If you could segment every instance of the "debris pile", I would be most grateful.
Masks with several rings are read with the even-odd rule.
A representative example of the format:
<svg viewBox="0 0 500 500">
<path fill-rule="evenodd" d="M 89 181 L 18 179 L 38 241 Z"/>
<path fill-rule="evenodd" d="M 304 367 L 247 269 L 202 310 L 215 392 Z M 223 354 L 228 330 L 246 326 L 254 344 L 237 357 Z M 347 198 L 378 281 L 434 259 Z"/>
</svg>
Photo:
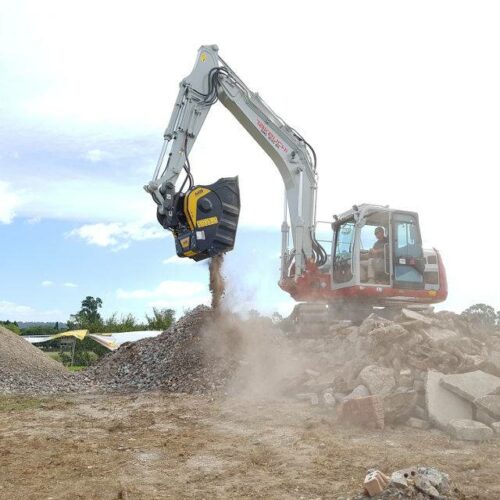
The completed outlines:
<svg viewBox="0 0 500 500">
<path fill-rule="evenodd" d="M 225 357 L 207 348 L 209 326 L 214 322 L 213 310 L 205 306 L 198 306 L 157 337 L 143 339 L 133 343 L 124 344 L 116 351 L 106 356 L 98 363 L 78 376 L 90 388 L 112 391 L 147 390 L 159 389 L 174 392 L 201 393 L 222 389 L 234 370 L 234 364 L 229 357 Z"/>
<path fill-rule="evenodd" d="M 441 472 L 435 468 L 418 466 L 394 471 L 390 477 L 377 470 L 369 470 L 364 481 L 364 491 L 362 494 L 355 496 L 355 500 L 362 500 L 370 498 L 385 499 L 417 499 L 421 500 L 432 499 L 462 498 L 463 497 L 457 489 L 452 487 L 448 474 Z"/>
<path fill-rule="evenodd" d="M 73 390 L 75 386 L 70 373 L 65 369 L 63 365 L 53 360 L 37 348 L 33 346 L 21 337 L 0 325 L 0 394 L 9 394 L 22 393 L 26 394 L 63 392 Z"/>
<path fill-rule="evenodd" d="M 500 337 L 477 328 L 463 317 L 450 312 L 418 312 L 405 308 L 393 321 L 371 313 L 359 326 L 345 321 L 339 321 L 327 326 L 322 336 L 296 339 L 297 348 L 314 368 L 314 373 L 304 373 L 289 382 L 289 393 L 301 399 L 317 400 L 330 409 L 336 408 L 336 412 L 344 422 L 352 416 L 352 423 L 369 419 L 372 427 L 381 428 L 375 413 L 360 416 L 359 410 L 353 412 L 350 401 L 377 396 L 382 402 L 384 408 L 385 424 L 405 424 L 424 431 L 433 425 L 460 439 L 484 440 L 492 436 L 496 427 L 494 423 L 500 421 Z M 371 408 L 369 399 L 358 407 Z"/>
</svg>

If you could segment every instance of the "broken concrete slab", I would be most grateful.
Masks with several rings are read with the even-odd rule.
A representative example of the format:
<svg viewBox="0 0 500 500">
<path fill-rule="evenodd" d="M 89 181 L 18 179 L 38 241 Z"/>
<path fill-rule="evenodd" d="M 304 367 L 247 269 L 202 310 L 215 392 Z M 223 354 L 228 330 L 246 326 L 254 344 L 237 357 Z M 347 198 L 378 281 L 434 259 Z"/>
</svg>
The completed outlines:
<svg viewBox="0 0 500 500">
<path fill-rule="evenodd" d="M 475 400 L 474 402 L 478 408 L 497 420 L 500 420 L 500 395 L 485 395 Z"/>
<path fill-rule="evenodd" d="M 434 423 L 438 428 L 444 429 L 452 419 L 472 419 L 473 413 L 473 405 L 469 402 L 449 391 L 439 383 L 443 376 L 444 378 L 444 374 L 436 371 L 429 371 L 427 374 L 426 389 L 426 393 L 425 397 L 428 416 L 430 421 Z"/>
<path fill-rule="evenodd" d="M 455 419 L 450 421 L 447 427 L 448 432 L 456 439 L 468 441 L 482 441 L 490 439 L 493 437 L 493 430 L 486 425 L 479 422 L 468 419 Z"/>
<path fill-rule="evenodd" d="M 367 387 L 372 395 L 377 395 L 384 396 L 390 393 L 396 385 L 396 382 L 394 376 L 394 370 L 376 365 L 368 365 L 360 372 L 359 377 L 360 381 Z"/>
<path fill-rule="evenodd" d="M 447 375 L 443 376 L 440 382 L 443 387 L 471 402 L 494 391 L 500 387 L 500 378 L 477 369 L 476 371 L 466 373 Z"/>
<path fill-rule="evenodd" d="M 407 319 L 419 321 L 423 323 L 428 325 L 432 325 L 433 323 L 432 319 L 421 314 L 415 311 L 409 309 L 403 308 L 402 311 L 403 316 L 407 318 Z"/>
<path fill-rule="evenodd" d="M 496 434 L 500 434 L 500 420 L 499 422 L 495 422 L 491 424 L 491 427 Z"/>
</svg>

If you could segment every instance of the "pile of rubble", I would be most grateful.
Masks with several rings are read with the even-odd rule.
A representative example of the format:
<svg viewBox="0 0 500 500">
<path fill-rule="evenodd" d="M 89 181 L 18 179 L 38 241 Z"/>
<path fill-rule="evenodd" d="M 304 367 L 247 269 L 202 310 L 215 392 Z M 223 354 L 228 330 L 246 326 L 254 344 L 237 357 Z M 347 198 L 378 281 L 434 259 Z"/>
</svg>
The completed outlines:
<svg viewBox="0 0 500 500">
<path fill-rule="evenodd" d="M 464 498 L 457 489 L 452 487 L 449 476 L 445 473 L 441 472 L 435 468 L 418 466 L 399 470 L 392 473 L 390 477 L 377 470 L 369 470 L 364 481 L 364 492 L 354 498 L 357 500 L 363 500 L 368 498 L 387 499 L 403 499 L 407 498 L 423 500 L 432 499 Z"/>
<path fill-rule="evenodd" d="M 328 334 L 320 338 L 298 339 L 298 351 L 309 357 L 311 369 L 288 381 L 287 391 L 300 399 L 308 399 L 314 405 L 321 405 L 335 410 L 341 420 L 379 428 L 386 424 L 405 424 L 422 430 L 433 426 L 443 429 L 459 439 L 481 440 L 490 438 L 500 428 L 500 337 L 491 332 L 482 331 L 461 316 L 448 312 L 418 312 L 404 308 L 401 315 L 393 321 L 372 314 L 358 326 L 342 320 L 330 326 Z"/>
<path fill-rule="evenodd" d="M 35 394 L 43 394 L 70 391 L 76 387 L 69 372 L 65 369 L 63 365 L 53 360 L 37 348 L 33 346 L 21 337 L 0 326 L 0 394 L 12 394 L 16 393 Z"/>
<path fill-rule="evenodd" d="M 207 349 L 207 338 L 206 333 L 210 324 L 214 321 L 214 311 L 206 306 L 198 306 L 157 337 L 143 339 L 133 343 L 124 344 L 116 351 L 107 355 L 94 365 L 77 376 L 86 388 L 109 391 L 152 390 L 163 390 L 175 392 L 201 393 L 219 390 L 224 387 L 233 370 L 233 364 L 231 360 Z"/>
</svg>

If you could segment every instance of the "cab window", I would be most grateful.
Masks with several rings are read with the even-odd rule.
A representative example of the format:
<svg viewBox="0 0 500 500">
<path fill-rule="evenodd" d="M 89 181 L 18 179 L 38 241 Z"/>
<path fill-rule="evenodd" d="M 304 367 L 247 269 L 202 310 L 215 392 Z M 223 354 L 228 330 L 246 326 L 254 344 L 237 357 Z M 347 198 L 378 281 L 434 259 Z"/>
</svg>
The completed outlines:
<svg viewBox="0 0 500 500">
<path fill-rule="evenodd" d="M 334 281 L 340 283 L 348 281 L 352 279 L 352 258 L 354 242 L 355 228 L 355 224 L 354 219 L 343 223 L 338 227 L 336 231 L 335 250 L 333 268 L 333 277 Z"/>
</svg>

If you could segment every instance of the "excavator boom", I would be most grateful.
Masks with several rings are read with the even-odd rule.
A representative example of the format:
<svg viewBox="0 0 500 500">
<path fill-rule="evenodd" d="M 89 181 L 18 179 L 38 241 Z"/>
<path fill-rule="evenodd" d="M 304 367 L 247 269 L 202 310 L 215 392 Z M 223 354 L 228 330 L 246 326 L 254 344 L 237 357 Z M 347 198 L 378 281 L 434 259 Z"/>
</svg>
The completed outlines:
<svg viewBox="0 0 500 500">
<path fill-rule="evenodd" d="M 251 91 L 228 65 L 219 57 L 217 45 L 200 47 L 195 65 L 190 75 L 182 81 L 170 120 L 164 134 L 164 143 L 152 180 L 144 187 L 158 205 L 157 212 L 159 222 L 175 234 L 177 255 L 201 260 L 233 249 L 237 228 L 240 205 L 237 178 L 222 179 L 210 186 L 194 186 L 189 158 L 189 154 L 212 105 L 219 101 L 223 104 L 272 159 L 279 171 L 285 185 L 286 199 L 285 213 L 290 212 L 290 224 L 283 224 L 282 273 L 291 267 L 293 260 L 295 276 L 300 276 L 305 270 L 306 262 L 314 262 L 320 265 L 326 262 L 326 254 L 314 237 L 317 178 L 314 151 L 299 133 L 283 121 L 263 100 L 259 95 Z M 185 178 L 180 188 L 176 189 L 177 179 L 184 170 Z M 288 232 L 292 234 L 293 250 L 288 250 Z"/>
</svg>

